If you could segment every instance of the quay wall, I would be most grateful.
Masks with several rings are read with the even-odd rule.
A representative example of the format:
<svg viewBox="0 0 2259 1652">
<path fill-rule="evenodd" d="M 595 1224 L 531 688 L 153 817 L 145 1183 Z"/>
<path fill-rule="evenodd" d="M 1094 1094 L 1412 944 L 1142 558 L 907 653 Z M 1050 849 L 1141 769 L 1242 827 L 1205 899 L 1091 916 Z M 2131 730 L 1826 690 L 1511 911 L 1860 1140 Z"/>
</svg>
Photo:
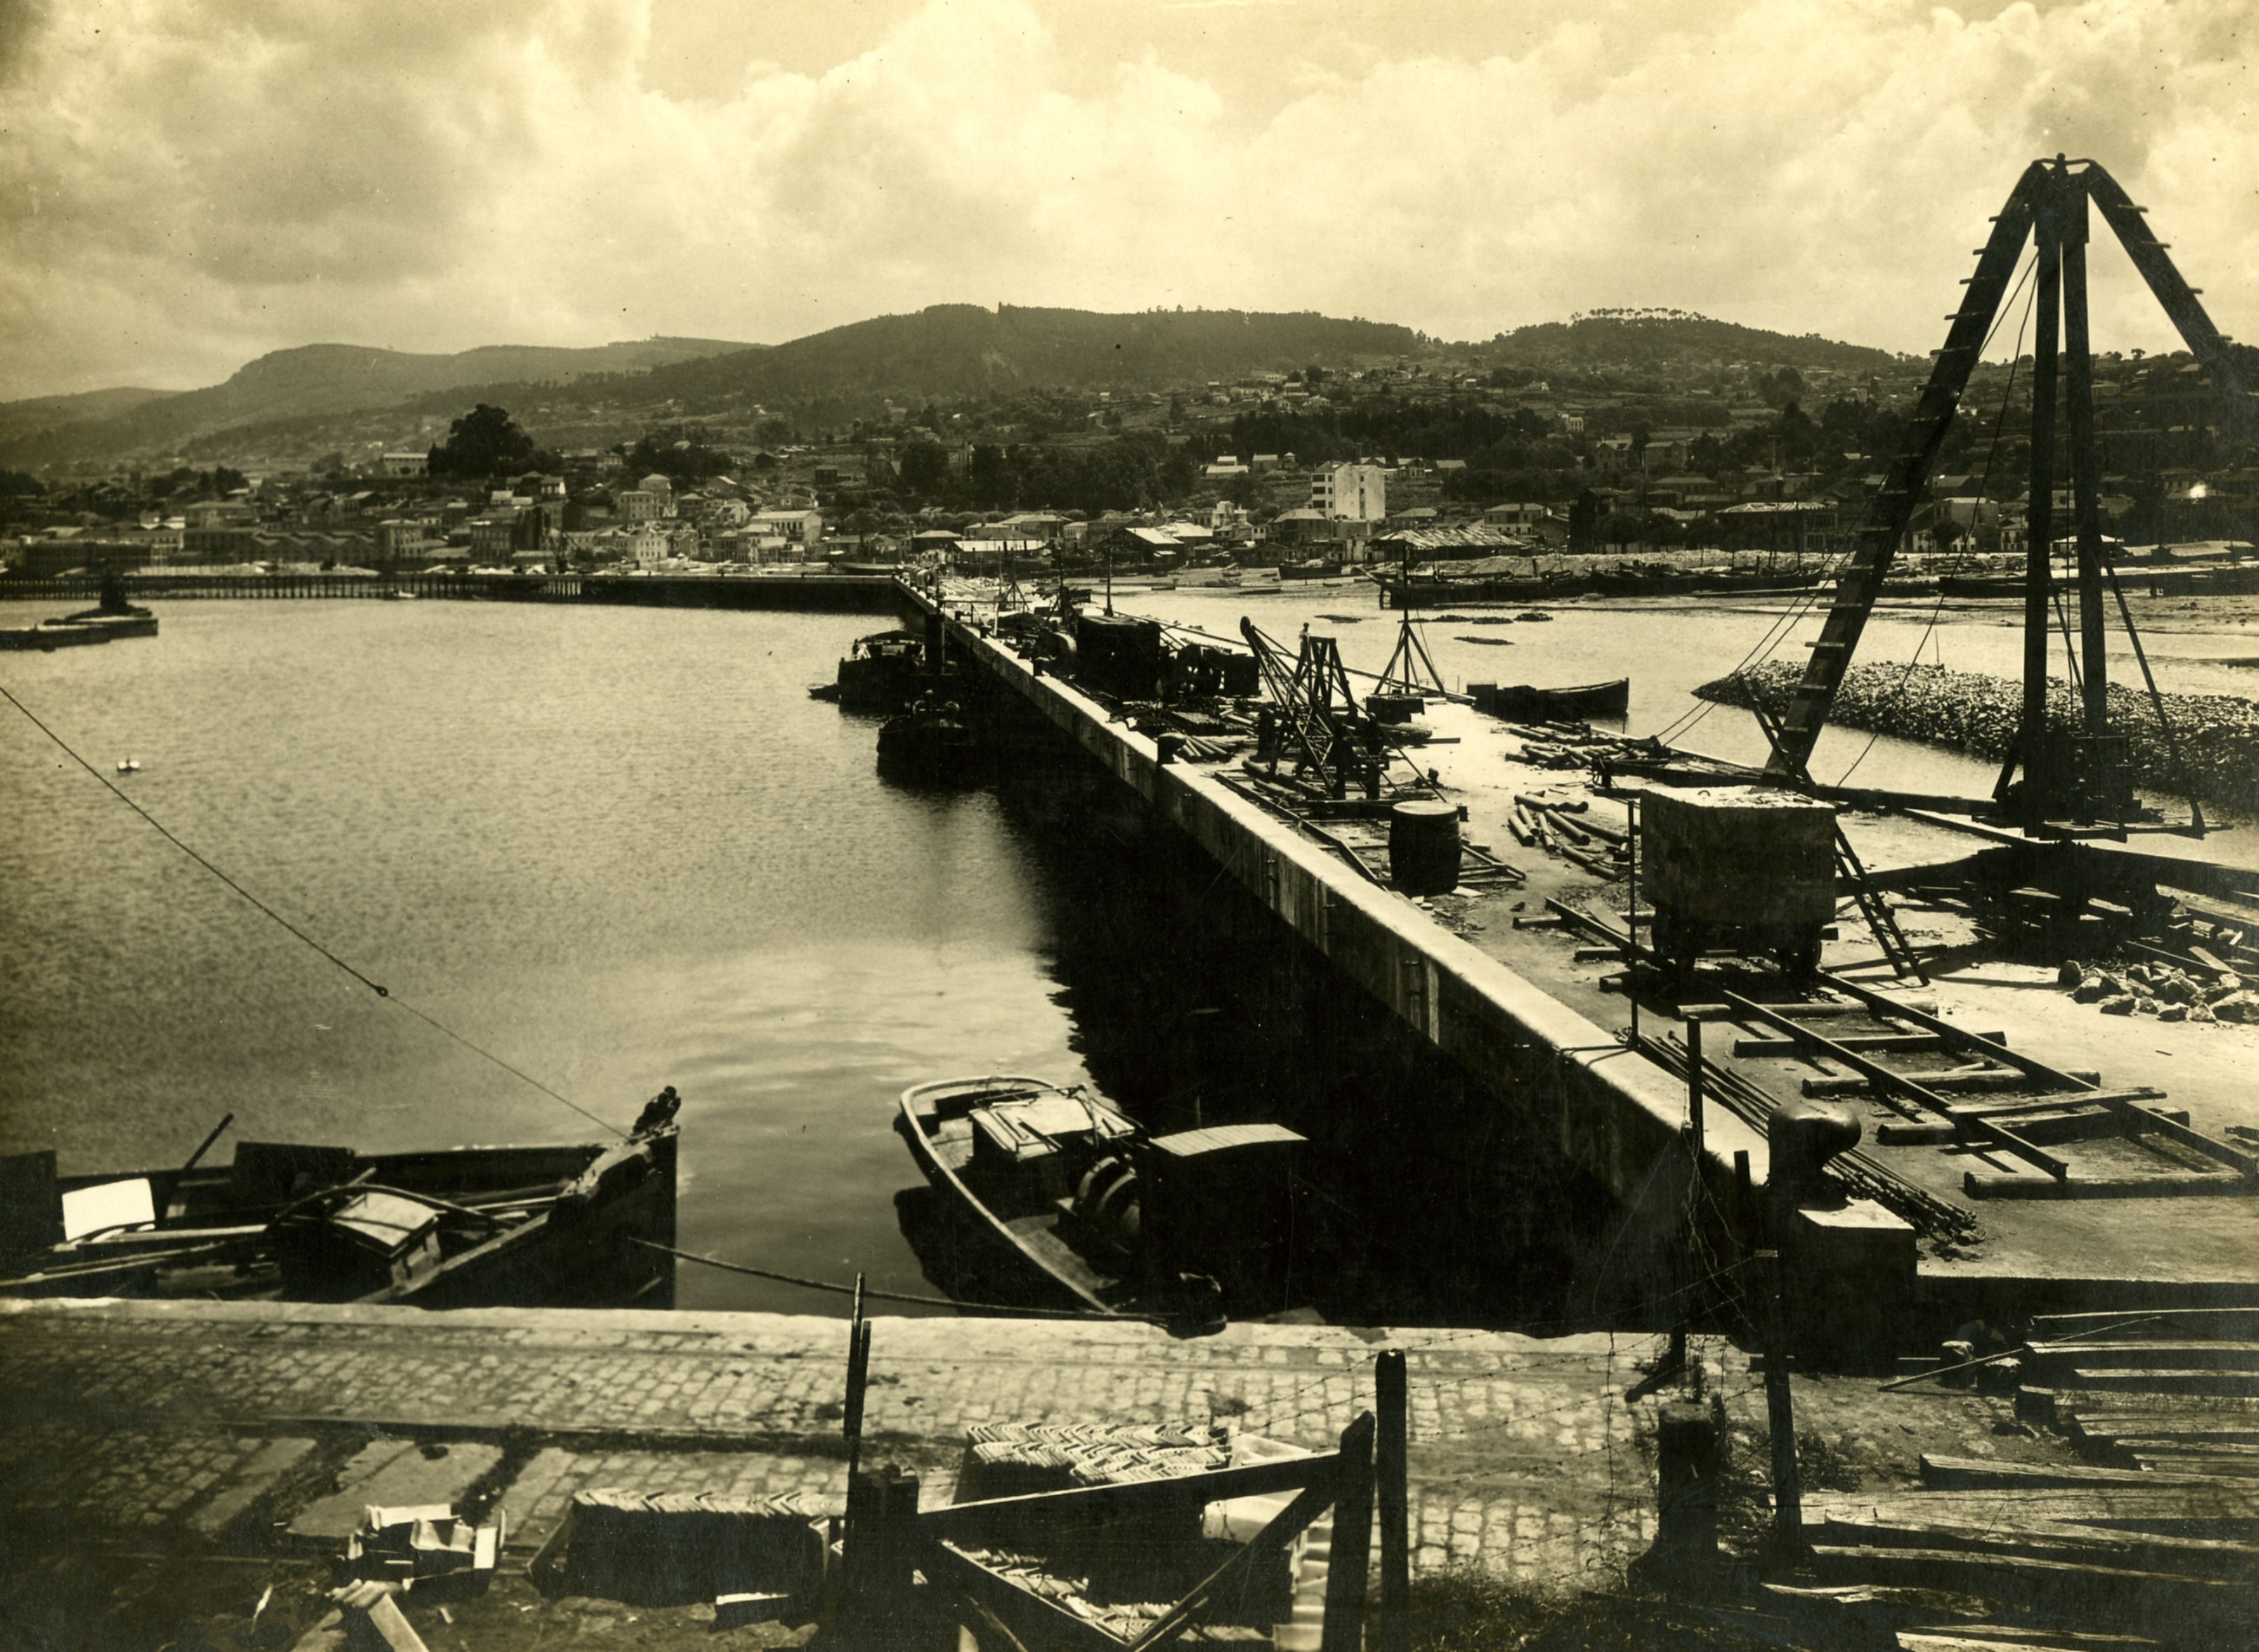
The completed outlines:
<svg viewBox="0 0 2259 1652">
<path fill-rule="evenodd" d="M 952 651 L 1036 710 L 1205 852 L 1332 966 L 1531 1122 L 1568 1157 L 1634 1211 L 1664 1198 L 1675 1209 L 1684 1193 L 1685 1086 L 1628 1051 L 1620 1037 L 1438 925 L 1401 899 L 1356 878 L 1320 848 L 1200 768 L 1161 761 L 1154 741 L 1115 719 L 1108 709 L 959 619 L 945 619 Z M 1734 1153 L 1747 1153 L 1752 1188 L 1764 1188 L 1768 1164 L 1764 1137 L 1713 1108 L 1702 1174 L 1733 1229 L 1750 1233 L 1757 1213 L 1740 1208 Z M 933 616 L 932 601 L 904 585 L 901 600 L 913 615 Z"/>
<path fill-rule="evenodd" d="M 145 602 L 179 600 L 392 600 L 395 593 L 427 600 L 568 603 L 779 611 L 890 613 L 894 610 L 893 580 L 882 575 L 839 574 L 595 576 L 544 574 L 470 575 L 424 572 L 376 577 L 334 573 L 134 573 L 125 580 L 129 598 Z M 0 599 L 90 602 L 99 596 L 99 580 L 90 575 L 0 580 Z"/>
</svg>

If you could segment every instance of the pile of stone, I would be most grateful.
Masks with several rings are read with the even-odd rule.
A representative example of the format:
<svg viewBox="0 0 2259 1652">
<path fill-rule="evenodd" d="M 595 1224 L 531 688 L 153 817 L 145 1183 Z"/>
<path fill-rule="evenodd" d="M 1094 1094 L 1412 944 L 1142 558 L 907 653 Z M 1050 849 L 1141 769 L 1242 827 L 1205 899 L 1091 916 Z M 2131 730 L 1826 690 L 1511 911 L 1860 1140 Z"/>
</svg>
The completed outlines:
<svg viewBox="0 0 2259 1652">
<path fill-rule="evenodd" d="M 2081 964 L 2073 960 L 2063 965 L 2059 979 L 2071 987 L 2075 1001 L 2093 1004 L 2106 1015 L 2153 1015 L 2162 1021 L 2259 1022 L 2259 993 L 2249 989 L 2243 976 L 2227 970 L 2211 974 L 2184 970 L 2167 963 L 2137 963 L 2123 967 Z"/>
<path fill-rule="evenodd" d="M 2202 801 L 2241 812 L 2259 811 L 2259 703 L 2230 694 L 2163 694 L 2170 739 L 2167 738 L 2147 693 L 2113 684 L 2108 695 L 2110 729 L 2129 737 L 2135 784 L 2170 794 L 2191 785 Z M 1856 666 L 1847 674 L 1828 715 L 1833 723 L 1947 747 L 1996 761 L 2006 756 L 2020 720 L 2021 687 L 2014 680 L 1922 665 L 1874 663 Z M 1694 692 L 1705 700 L 1746 708 L 1760 701 L 1777 716 L 1784 713 L 1803 667 L 1792 662 L 1774 662 L 1707 683 Z M 2067 680 L 2050 679 L 2048 708 L 2049 727 L 2067 734 L 2078 732 L 2083 719 L 2078 700 Z"/>
</svg>

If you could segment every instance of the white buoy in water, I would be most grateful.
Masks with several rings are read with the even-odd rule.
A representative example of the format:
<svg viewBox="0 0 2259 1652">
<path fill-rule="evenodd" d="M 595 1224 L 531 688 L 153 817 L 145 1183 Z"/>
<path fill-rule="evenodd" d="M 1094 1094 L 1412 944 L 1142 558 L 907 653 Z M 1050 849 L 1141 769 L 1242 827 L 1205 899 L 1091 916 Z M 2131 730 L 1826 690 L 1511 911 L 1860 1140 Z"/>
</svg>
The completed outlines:
<svg viewBox="0 0 2259 1652">
<path fill-rule="evenodd" d="M 122 773 L 138 772 L 141 766 L 137 758 L 129 758 L 118 761 L 117 767 L 118 772 Z"/>
</svg>

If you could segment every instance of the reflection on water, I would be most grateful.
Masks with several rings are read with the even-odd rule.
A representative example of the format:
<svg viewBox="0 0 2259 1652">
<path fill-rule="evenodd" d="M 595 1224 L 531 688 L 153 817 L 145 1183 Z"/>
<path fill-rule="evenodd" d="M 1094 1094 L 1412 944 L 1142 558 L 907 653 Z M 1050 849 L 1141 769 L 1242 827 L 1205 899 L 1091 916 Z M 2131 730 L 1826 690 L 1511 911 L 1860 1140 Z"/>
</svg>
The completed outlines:
<svg viewBox="0 0 2259 1652">
<path fill-rule="evenodd" d="M 1043 869 L 991 794 L 926 795 L 883 787 L 873 773 L 873 724 L 805 697 L 869 618 L 415 604 L 174 604 L 156 641 L 6 660 L 6 684 L 92 760 L 139 754 L 131 795 L 281 913 L 398 996 L 602 1114 L 623 1122 L 664 1083 L 685 1093 L 682 1243 L 787 1271 L 923 1290 L 890 1197 L 917 1177 L 887 1124 L 900 1089 L 939 1073 L 1001 1065 L 1081 1077 L 1049 971 L 1059 917 Z M 56 1148 L 67 1171 L 176 1162 L 227 1111 L 238 1138 L 345 1140 L 373 1150 L 472 1141 L 579 1139 L 591 1125 L 390 1006 L 248 908 L 11 715 L 0 728 L 0 1149 Z M 681 1304 L 823 1311 L 808 1292 L 695 1269 L 681 1279 Z"/>
<path fill-rule="evenodd" d="M 158 640 L 0 659 L 0 680 L 96 765 L 139 757 L 121 787 L 282 915 L 408 1002 L 612 1121 L 668 1083 L 684 1093 L 682 1243 L 781 1271 L 922 1293 L 955 1270 L 890 1120 L 901 1088 L 950 1073 L 1007 1070 L 1087 1079 L 1156 1126 L 1276 1117 L 1315 1139 L 1307 1265 L 1323 1302 L 1343 1318 L 1543 1314 L 1603 1214 L 1598 1196 L 1365 1001 L 1322 979 L 1227 879 L 1139 820 L 1093 774 L 1018 771 L 1007 792 L 926 792 L 883 784 L 874 772 L 875 723 L 805 696 L 871 618 L 421 603 L 175 603 Z M 330 1140 L 378 1150 L 456 1143 L 583 1139 L 591 1125 L 374 995 L 208 877 L 11 712 L 0 744 L 0 1151 L 54 1147 L 67 1171 L 176 1163 L 229 1111 L 239 1139 Z M 1662 727 L 1764 628 L 1749 614 L 1562 607 L 1553 625 L 1514 627 L 1514 649 L 1459 648 L 1437 627 L 1428 639 L 1447 674 L 1574 682 L 1632 672 L 1634 730 Z M 825 1313 L 837 1303 L 788 1285 L 691 1268 L 680 1279 L 681 1305 Z M 1885 741 L 1862 777 L 1939 787 L 1968 784 L 1979 765 Z M 1136 600 L 1229 635 L 1236 600 L 1174 592 Z M 1331 590 L 1254 609 L 1276 637 L 1353 599 Z M 1336 625 L 1351 666 L 1379 666 L 1395 630 L 1383 622 Z M 1754 758 L 1745 717 L 1710 716 L 1694 744 Z M 1954 634 L 1946 663 L 1994 669 Z"/>
</svg>

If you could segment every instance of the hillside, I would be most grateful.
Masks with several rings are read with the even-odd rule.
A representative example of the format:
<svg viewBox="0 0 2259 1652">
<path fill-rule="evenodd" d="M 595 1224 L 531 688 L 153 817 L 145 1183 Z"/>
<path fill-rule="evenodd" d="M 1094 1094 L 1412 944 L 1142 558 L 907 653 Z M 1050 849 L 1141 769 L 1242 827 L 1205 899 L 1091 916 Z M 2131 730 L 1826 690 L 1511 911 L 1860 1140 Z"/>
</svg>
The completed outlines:
<svg viewBox="0 0 2259 1652">
<path fill-rule="evenodd" d="M 136 388 L 118 388 L 75 394 L 50 395 L 0 403 L 0 444 L 69 424 L 118 417 L 177 393 Z"/>
<path fill-rule="evenodd" d="M 21 466 L 175 449 L 196 438 L 238 426 L 323 417 L 396 404 L 419 395 L 470 386 L 567 381 L 592 374 L 631 374 L 722 352 L 758 355 L 758 348 L 727 341 L 659 338 L 582 349 L 507 345 L 481 347 L 450 354 L 423 354 L 347 345 L 312 345 L 276 352 L 251 361 L 221 385 L 147 400 L 157 393 L 100 392 L 96 395 L 140 395 L 144 402 L 100 416 L 9 428 L 0 424 L 0 462 Z"/>
<path fill-rule="evenodd" d="M 1493 363 L 1539 369 L 1587 370 L 1613 367 L 1635 370 L 1721 368 L 1738 364 L 1878 374 L 1905 367 L 1910 360 L 1880 350 L 1829 340 L 1815 335 L 1792 336 L 1680 312 L 1598 312 L 1557 322 L 1528 325 L 1478 347 L 1478 353 Z"/>
<path fill-rule="evenodd" d="M 753 353 L 715 357 L 653 371 L 645 382 L 651 395 L 700 402 L 735 394 L 780 407 L 823 401 L 851 403 L 988 395 L 1037 387 L 1152 388 L 1237 378 L 1247 374 L 1411 353 L 1419 346 L 1415 333 L 1403 326 L 1317 315 L 1201 310 L 1106 314 L 1076 310 L 943 305 L 844 325 Z"/>
</svg>

